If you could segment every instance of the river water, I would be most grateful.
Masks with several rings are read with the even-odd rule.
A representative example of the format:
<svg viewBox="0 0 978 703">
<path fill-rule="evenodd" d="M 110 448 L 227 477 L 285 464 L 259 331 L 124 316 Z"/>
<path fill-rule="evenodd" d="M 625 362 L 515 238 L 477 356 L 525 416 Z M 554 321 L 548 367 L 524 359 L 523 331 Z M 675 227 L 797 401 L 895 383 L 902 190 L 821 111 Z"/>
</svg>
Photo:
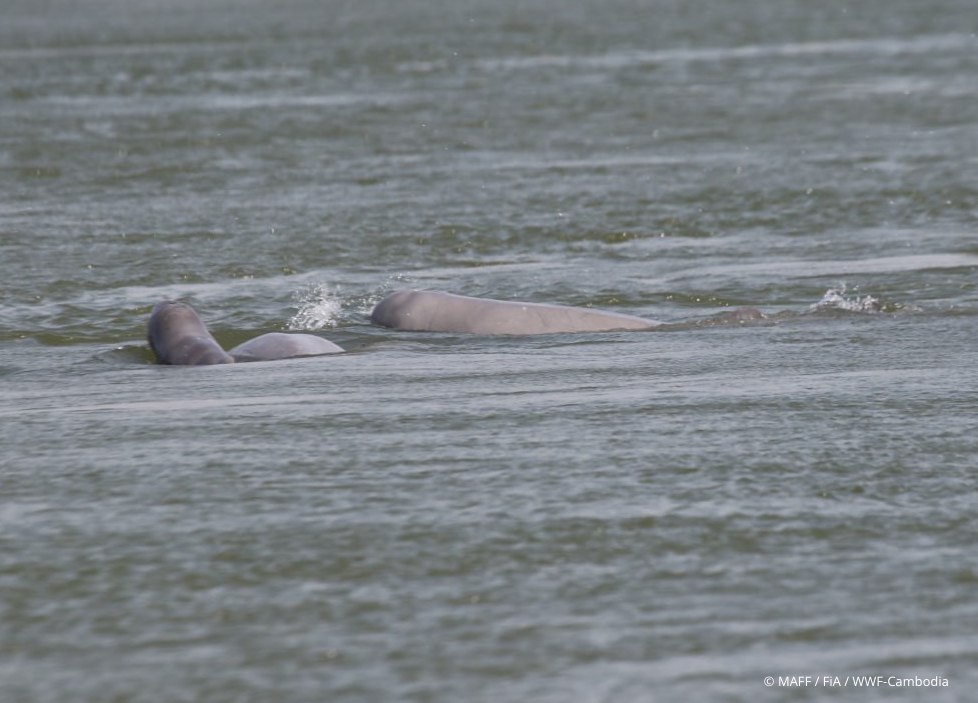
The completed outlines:
<svg viewBox="0 0 978 703">
<path fill-rule="evenodd" d="M 0 16 L 0 696 L 11 703 L 209 701 L 968 701 L 978 685 L 978 553 L 975 549 L 978 412 L 978 36 L 974 0 L 818 2 L 795 0 L 397 0 L 214 0 L 5 0 Z M 519 338 L 395 332 L 370 325 L 369 309 L 388 292 L 403 287 L 603 308 L 668 322 L 661 330 Z M 190 369 L 154 365 L 144 339 L 147 314 L 164 297 L 191 302 L 226 348 L 268 330 L 312 330 L 347 348 L 341 356 Z M 758 306 L 769 318 L 749 324 L 715 324 L 709 317 L 739 305 Z M 883 676 L 866 687 L 845 677 Z"/>
</svg>

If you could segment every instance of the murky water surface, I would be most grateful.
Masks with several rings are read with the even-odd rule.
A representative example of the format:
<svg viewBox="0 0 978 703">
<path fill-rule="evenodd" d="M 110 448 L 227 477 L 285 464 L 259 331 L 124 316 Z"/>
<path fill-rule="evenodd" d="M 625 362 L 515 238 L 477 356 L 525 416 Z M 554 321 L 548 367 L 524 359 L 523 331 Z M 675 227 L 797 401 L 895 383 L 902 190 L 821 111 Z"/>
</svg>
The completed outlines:
<svg viewBox="0 0 978 703">
<path fill-rule="evenodd" d="M 978 238 L 978 21 L 972 1 L 835 3 L 602 0 L 285 2 L 150 0 L 11 1 L 0 10 L 0 697 L 5 701 L 596 701 L 969 700 L 978 683 L 978 553 L 974 550 L 978 451 Z M 598 307 L 669 322 L 660 331 L 519 338 L 394 332 L 370 325 L 369 309 L 390 290 L 425 286 L 471 295 Z M 192 303 L 227 347 L 263 332 L 293 329 L 321 333 L 349 350 L 344 356 L 185 369 L 152 365 L 143 330 L 151 305 L 168 296 Z M 764 676 L 945 678 L 939 688 L 764 683 Z M 716 325 L 709 317 L 743 304 L 760 307 L 767 321 Z"/>
</svg>

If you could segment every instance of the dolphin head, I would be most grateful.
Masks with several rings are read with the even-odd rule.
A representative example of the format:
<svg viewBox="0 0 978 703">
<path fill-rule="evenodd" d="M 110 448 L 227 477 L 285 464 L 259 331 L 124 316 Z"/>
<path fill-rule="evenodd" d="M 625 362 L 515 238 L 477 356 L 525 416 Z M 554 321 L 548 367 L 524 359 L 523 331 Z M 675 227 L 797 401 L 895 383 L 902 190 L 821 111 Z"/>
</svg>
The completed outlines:
<svg viewBox="0 0 978 703">
<path fill-rule="evenodd" d="M 233 358 L 221 348 L 192 307 L 184 303 L 166 300 L 155 305 L 147 325 L 148 341 L 160 364 L 189 365 L 200 365 L 226 363 L 233 363 Z"/>
</svg>

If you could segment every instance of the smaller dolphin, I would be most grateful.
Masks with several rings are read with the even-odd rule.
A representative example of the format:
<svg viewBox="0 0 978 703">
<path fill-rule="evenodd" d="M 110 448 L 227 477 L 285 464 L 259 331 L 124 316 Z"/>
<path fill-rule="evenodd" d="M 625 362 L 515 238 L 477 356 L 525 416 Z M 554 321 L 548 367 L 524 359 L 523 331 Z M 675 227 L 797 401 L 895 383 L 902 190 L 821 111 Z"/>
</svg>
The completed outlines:
<svg viewBox="0 0 978 703">
<path fill-rule="evenodd" d="M 485 335 L 526 335 L 580 332 L 597 332 L 623 330 L 648 330 L 658 327 L 663 323 L 634 316 L 601 310 L 550 304 L 506 301 L 477 298 L 430 290 L 400 290 L 389 295 L 377 304 L 371 314 L 372 322 L 383 326 L 400 330 L 446 332 L 460 332 Z"/>
<path fill-rule="evenodd" d="M 149 344 L 160 364 L 179 365 L 204 365 L 254 361 L 264 361 L 343 352 L 341 347 L 323 338 L 306 334 L 268 333 L 247 341 L 226 352 L 217 342 L 192 307 L 183 303 L 172 301 L 162 301 L 155 306 L 148 321 L 147 327 Z"/>
</svg>

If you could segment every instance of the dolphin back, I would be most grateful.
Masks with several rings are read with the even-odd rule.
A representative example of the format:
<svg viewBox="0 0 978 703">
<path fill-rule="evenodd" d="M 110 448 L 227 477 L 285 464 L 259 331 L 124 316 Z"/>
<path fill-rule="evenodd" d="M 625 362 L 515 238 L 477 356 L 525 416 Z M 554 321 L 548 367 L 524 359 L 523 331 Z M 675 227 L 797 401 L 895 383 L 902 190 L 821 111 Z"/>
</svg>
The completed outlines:
<svg viewBox="0 0 978 703">
<path fill-rule="evenodd" d="M 392 293 L 375 306 L 371 316 L 373 323 L 399 330 L 469 333 L 487 335 L 524 335 L 652 329 L 662 323 L 614 312 L 594 309 L 539 303 L 508 301 L 469 297 L 433 290 L 402 290 Z"/>
<path fill-rule="evenodd" d="M 314 335 L 293 333 L 268 333 L 247 341 L 229 350 L 229 353 L 235 362 L 265 361 L 337 353 L 345 351 L 341 347 L 323 338 Z"/>
</svg>

